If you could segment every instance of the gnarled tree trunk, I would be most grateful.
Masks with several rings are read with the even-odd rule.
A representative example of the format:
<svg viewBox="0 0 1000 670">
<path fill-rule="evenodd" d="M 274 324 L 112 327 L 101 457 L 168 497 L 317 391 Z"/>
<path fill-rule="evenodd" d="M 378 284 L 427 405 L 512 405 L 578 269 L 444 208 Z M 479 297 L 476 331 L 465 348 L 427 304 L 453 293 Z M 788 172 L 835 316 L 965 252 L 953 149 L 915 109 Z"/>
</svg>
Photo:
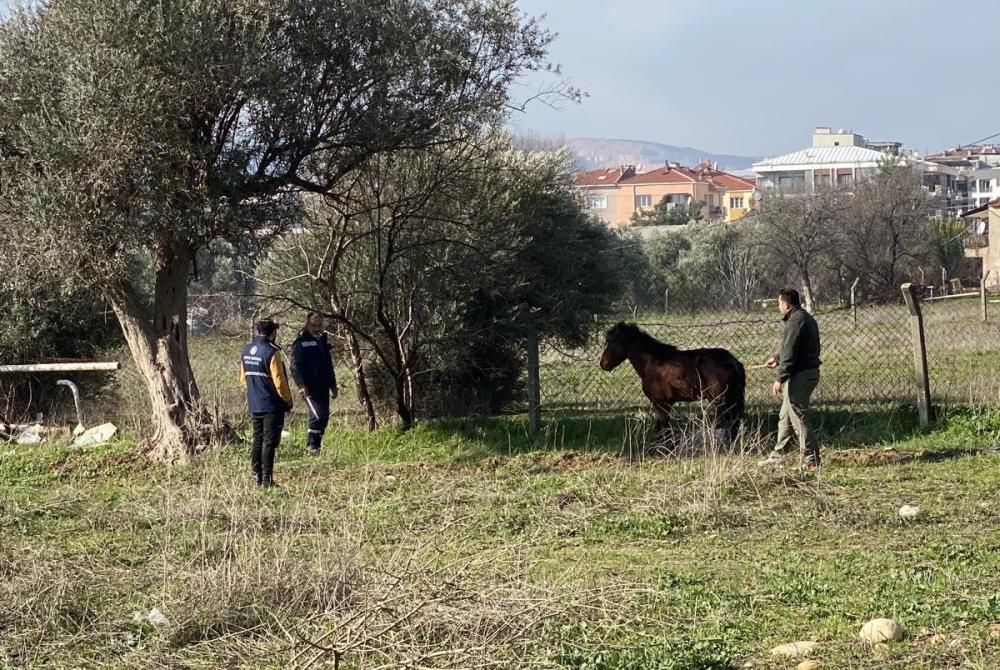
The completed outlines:
<svg viewBox="0 0 1000 670">
<path fill-rule="evenodd" d="M 120 324 L 133 359 L 146 388 L 150 403 L 152 434 L 143 442 L 154 457 L 169 463 L 183 463 L 200 450 L 212 436 L 212 425 L 209 417 L 198 404 L 199 392 L 189 360 L 187 342 L 187 281 L 193 253 L 188 246 L 171 245 L 160 248 L 157 252 L 153 303 L 151 312 L 130 287 L 119 287 L 109 291 L 108 298 Z"/>
</svg>

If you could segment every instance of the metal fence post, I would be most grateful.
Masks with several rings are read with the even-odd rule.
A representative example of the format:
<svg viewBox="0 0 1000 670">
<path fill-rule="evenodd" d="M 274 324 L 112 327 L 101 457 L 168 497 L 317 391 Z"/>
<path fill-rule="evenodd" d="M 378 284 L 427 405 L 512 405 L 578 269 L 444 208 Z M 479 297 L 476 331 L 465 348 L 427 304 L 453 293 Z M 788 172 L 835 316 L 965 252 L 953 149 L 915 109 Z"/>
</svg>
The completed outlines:
<svg viewBox="0 0 1000 670">
<path fill-rule="evenodd" d="M 986 269 L 981 278 L 980 285 L 981 318 L 984 323 L 988 322 L 987 292 L 986 287 L 988 277 L 991 271 Z"/>
<path fill-rule="evenodd" d="M 857 288 L 861 278 L 856 278 L 853 282 L 850 289 L 850 299 L 853 316 L 853 324 L 856 329 L 857 327 L 857 305 L 856 301 L 857 293 Z"/>
<path fill-rule="evenodd" d="M 930 385 L 923 318 L 920 303 L 920 299 L 915 293 L 912 283 L 904 283 L 901 288 L 909 313 L 916 386 L 918 394 L 917 401 L 919 420 L 921 428 L 928 428 L 931 422 L 931 408 Z"/>
<path fill-rule="evenodd" d="M 527 351 L 528 417 L 528 433 L 534 435 L 541 429 L 540 379 L 539 360 L 539 339 L 537 331 L 532 328 L 527 337 Z"/>
</svg>

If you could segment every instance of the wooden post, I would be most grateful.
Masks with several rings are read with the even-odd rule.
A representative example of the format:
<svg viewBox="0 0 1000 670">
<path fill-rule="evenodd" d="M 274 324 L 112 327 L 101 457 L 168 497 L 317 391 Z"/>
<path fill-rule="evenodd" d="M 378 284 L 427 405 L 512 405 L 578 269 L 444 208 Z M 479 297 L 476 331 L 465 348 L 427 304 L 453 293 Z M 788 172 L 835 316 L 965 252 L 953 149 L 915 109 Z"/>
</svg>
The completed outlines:
<svg viewBox="0 0 1000 670">
<path fill-rule="evenodd" d="M 664 293 L 664 314 L 669 313 L 669 288 L 665 288 Z"/>
<path fill-rule="evenodd" d="M 988 322 L 987 292 L 986 287 L 988 277 L 991 271 L 986 269 L 981 278 L 980 285 L 981 318 L 984 323 Z"/>
<path fill-rule="evenodd" d="M 931 406 L 930 389 L 925 336 L 922 314 L 919 297 L 915 294 L 912 284 L 906 282 L 901 288 L 910 315 L 911 337 L 913 354 L 919 418 L 921 428 L 929 427 L 931 420 Z"/>
<path fill-rule="evenodd" d="M 528 396 L 528 428 L 529 434 L 534 435 L 541 429 L 540 381 L 539 358 L 539 339 L 536 331 L 532 329 L 527 336 Z"/>
<path fill-rule="evenodd" d="M 857 313 L 856 294 L 858 285 L 860 281 L 860 278 L 856 278 L 853 282 L 851 286 L 850 293 L 850 298 L 851 306 L 853 314 L 853 322 L 855 329 L 857 326 Z"/>
</svg>

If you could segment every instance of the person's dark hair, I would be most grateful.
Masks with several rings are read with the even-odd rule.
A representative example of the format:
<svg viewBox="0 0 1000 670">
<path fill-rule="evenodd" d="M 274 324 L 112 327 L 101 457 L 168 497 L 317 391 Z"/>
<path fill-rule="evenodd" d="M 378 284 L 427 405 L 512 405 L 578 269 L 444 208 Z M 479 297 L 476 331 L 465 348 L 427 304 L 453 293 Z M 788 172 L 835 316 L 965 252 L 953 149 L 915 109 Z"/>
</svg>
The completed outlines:
<svg viewBox="0 0 1000 670">
<path fill-rule="evenodd" d="M 797 307 L 801 306 L 800 297 L 799 293 L 796 289 L 790 288 L 784 288 L 779 291 L 779 297 L 785 301 L 790 307 Z"/>
<path fill-rule="evenodd" d="M 312 318 L 317 317 L 321 317 L 321 319 L 323 315 L 316 311 L 309 311 L 306 316 L 305 323 L 308 324 L 308 323 Z"/>
<path fill-rule="evenodd" d="M 259 334 L 265 336 L 269 336 L 278 330 L 279 325 L 271 319 L 263 319 L 256 324 L 256 329 Z"/>
</svg>

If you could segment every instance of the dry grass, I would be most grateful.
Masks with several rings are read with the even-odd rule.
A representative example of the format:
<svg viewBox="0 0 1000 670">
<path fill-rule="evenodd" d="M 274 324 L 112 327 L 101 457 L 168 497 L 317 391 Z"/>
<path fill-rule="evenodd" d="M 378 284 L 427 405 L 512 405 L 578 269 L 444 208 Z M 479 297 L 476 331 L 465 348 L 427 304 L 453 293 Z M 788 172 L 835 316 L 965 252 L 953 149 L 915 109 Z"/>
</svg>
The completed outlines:
<svg viewBox="0 0 1000 670">
<path fill-rule="evenodd" d="M 609 634 L 627 623 L 608 604 L 622 602 L 633 586 L 614 582 L 582 584 L 572 569 L 555 578 L 535 578 L 525 542 L 483 547 L 469 517 L 441 518 L 413 528 L 396 527 L 391 543 L 383 538 L 385 519 L 371 520 L 370 500 L 386 495 L 377 471 L 356 471 L 345 487 L 307 480 L 293 495 L 262 493 L 231 472 L 228 458 L 204 464 L 193 481 L 186 472 L 167 473 L 162 483 L 105 491 L 116 502 L 104 509 L 83 486 L 61 487 L 57 496 L 16 496 L 1 518 L 22 520 L 26 534 L 6 546 L 0 566 L 0 601 L 14 604 L 0 619 L 0 658 L 15 666 L 74 667 L 74 660 L 102 665 L 112 654 L 118 667 L 240 667 L 463 668 L 529 666 L 545 657 L 544 630 L 561 622 L 592 620 Z M 142 619 L 153 607 L 163 612 L 170 624 L 161 626 Z"/>
<path fill-rule="evenodd" d="M 127 443 L 88 450 L 0 446 L 0 663 L 16 667 L 255 668 L 401 668 L 552 667 L 579 670 L 712 670 L 743 666 L 777 669 L 766 649 L 792 639 L 820 639 L 824 667 L 867 669 L 875 661 L 852 637 L 865 617 L 896 616 L 912 631 L 931 628 L 964 644 L 944 650 L 916 638 L 892 650 L 885 667 L 937 669 L 944 667 L 987 668 L 998 647 L 987 626 L 1000 620 L 1000 539 L 992 529 L 998 519 L 986 502 L 998 486 L 996 457 L 968 450 L 995 435 L 996 414 L 970 412 L 946 432 L 888 447 L 879 443 L 835 454 L 818 476 L 757 468 L 758 452 L 770 445 L 765 430 L 750 425 L 735 445 L 719 444 L 698 414 L 677 426 L 674 457 L 649 455 L 650 419 L 644 414 L 607 422 L 549 424 L 538 440 L 527 439 L 520 423 L 425 425 L 406 435 L 335 433 L 319 460 L 302 456 L 300 427 L 278 453 L 279 491 L 259 492 L 245 477 L 246 455 L 237 447 L 217 450 L 188 469 L 168 470 L 135 462 Z M 895 512 L 903 502 L 922 506 L 921 518 L 903 523 Z M 132 617 L 156 607 L 170 620 L 164 628 Z"/>
</svg>

